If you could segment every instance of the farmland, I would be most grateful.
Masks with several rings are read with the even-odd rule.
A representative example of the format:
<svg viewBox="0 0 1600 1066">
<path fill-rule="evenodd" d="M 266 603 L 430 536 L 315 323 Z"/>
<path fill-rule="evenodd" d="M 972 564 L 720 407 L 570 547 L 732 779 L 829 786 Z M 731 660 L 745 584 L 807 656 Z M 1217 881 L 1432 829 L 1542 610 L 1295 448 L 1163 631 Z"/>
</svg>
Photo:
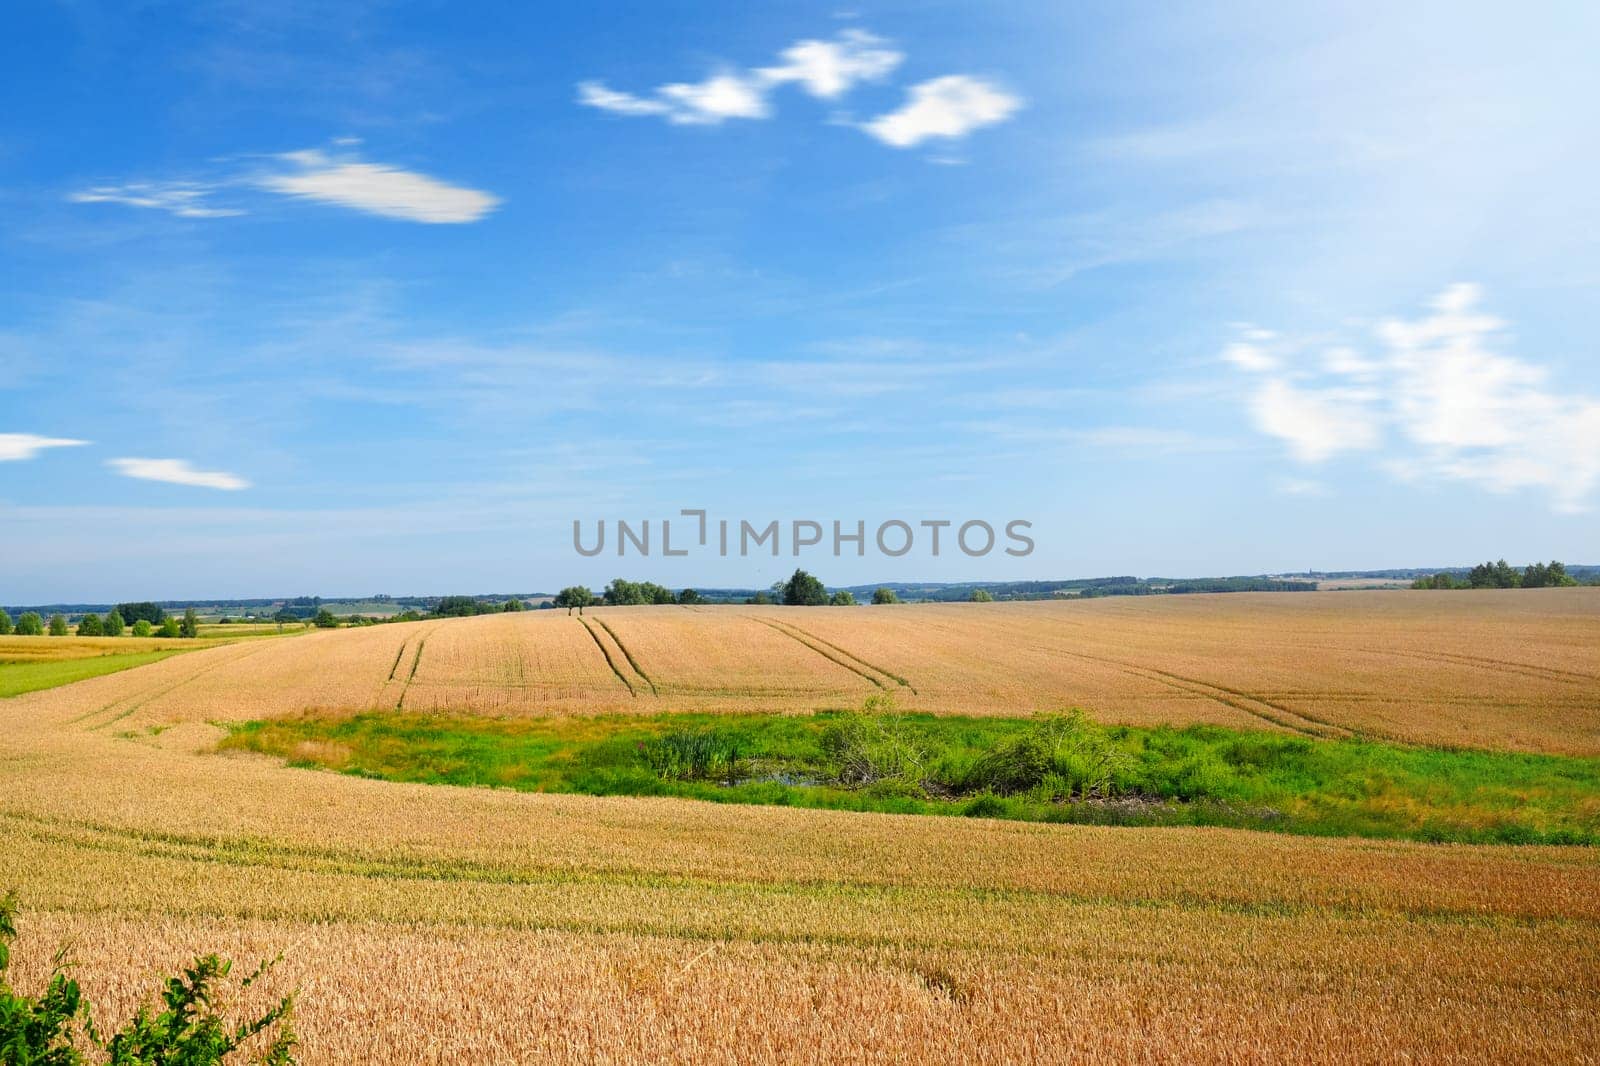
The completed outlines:
<svg viewBox="0 0 1600 1066">
<path fill-rule="evenodd" d="M 303 1061 L 715 1062 L 1264 1060 L 1589 1061 L 1600 1055 L 1592 1005 L 1600 998 L 1600 856 L 1593 847 L 1505 846 L 1291 835 L 1202 826 L 1127 828 L 457 787 L 294 769 L 276 758 L 217 749 L 244 722 L 482 722 L 485 729 L 596 730 L 693 713 L 697 727 L 781 712 L 802 721 L 889 693 L 907 711 L 993 722 L 1076 705 L 1107 726 L 1196 725 L 1314 743 L 1394 745 L 1425 760 L 1455 750 L 1589 760 L 1600 754 L 1600 595 L 1584 589 L 1502 593 L 1344 593 L 855 609 L 631 608 L 428 621 L 231 644 L 0 701 L 0 884 L 17 886 L 24 903 L 14 976 L 36 986 L 56 945 L 69 941 L 85 991 L 112 1012 L 126 1012 L 156 978 L 200 950 L 248 961 L 283 953 L 261 996 L 299 987 Z M 1573 817 L 1593 819 L 1593 797 L 1577 778 Z"/>
</svg>

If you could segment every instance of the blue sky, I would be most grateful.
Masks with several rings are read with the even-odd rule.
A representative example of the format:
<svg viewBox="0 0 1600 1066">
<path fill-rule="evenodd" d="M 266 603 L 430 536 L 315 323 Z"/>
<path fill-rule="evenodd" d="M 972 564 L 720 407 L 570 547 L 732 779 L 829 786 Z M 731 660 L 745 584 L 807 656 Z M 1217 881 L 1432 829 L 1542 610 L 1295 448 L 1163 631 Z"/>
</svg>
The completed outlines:
<svg viewBox="0 0 1600 1066">
<path fill-rule="evenodd" d="M 1595 374 L 1600 235 L 1593 185 L 1600 158 L 1600 10 L 1593 6 L 1168 4 L 567 5 L 21 2 L 0 48 L 0 601 L 533 589 L 626 575 L 681 585 L 763 585 L 796 565 L 793 556 L 580 559 L 571 548 L 572 520 L 659 519 L 693 507 L 736 521 L 1031 520 L 1033 555 L 802 558 L 830 583 L 1133 574 L 1179 575 L 1465 563 L 1491 556 L 1600 562 L 1600 378 Z"/>
</svg>

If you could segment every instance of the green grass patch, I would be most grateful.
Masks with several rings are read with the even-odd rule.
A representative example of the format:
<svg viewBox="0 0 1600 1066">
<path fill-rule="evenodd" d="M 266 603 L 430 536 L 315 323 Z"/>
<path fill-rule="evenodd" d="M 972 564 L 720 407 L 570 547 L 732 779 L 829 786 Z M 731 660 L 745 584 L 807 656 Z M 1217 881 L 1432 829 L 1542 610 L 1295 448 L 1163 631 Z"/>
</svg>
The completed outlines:
<svg viewBox="0 0 1600 1066">
<path fill-rule="evenodd" d="M 144 665 L 193 649 L 180 647 L 172 649 L 132 653 L 113 653 L 73 659 L 12 663 L 0 663 L 0 699 L 55 687 Z"/>
<path fill-rule="evenodd" d="M 1078 713 L 1019 719 L 898 714 L 880 697 L 861 712 L 829 712 L 806 716 L 685 714 L 572 718 L 497 718 L 376 712 L 344 717 L 306 717 L 235 724 L 221 747 L 276 755 L 294 764 L 389 780 L 601 795 L 653 795 L 843 810 L 994 817 L 1034 821 L 1137 825 L 1218 825 L 1298 833 L 1483 843 L 1600 844 L 1600 759 L 1422 748 L 1360 740 L 1317 740 L 1283 734 L 1202 726 L 1143 728 L 1100 726 Z"/>
</svg>

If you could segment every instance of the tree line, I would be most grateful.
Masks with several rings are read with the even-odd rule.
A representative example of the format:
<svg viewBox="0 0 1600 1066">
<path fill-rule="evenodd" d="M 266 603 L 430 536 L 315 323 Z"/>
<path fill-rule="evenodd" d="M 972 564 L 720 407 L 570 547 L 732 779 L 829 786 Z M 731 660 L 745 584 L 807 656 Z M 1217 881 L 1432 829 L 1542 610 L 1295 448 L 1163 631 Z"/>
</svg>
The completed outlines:
<svg viewBox="0 0 1600 1066">
<path fill-rule="evenodd" d="M 1565 565 L 1558 561 L 1534 563 L 1519 571 L 1502 559 L 1473 566 L 1464 576 L 1443 570 L 1435 575 L 1418 577 L 1410 586 L 1414 589 L 1440 589 L 1535 588 L 1578 586 L 1580 582 L 1567 572 Z"/>
<path fill-rule="evenodd" d="M 75 628 L 76 635 L 82 637 L 121 637 L 130 633 L 133 637 L 192 638 L 199 637 L 199 620 L 194 608 L 187 608 L 181 617 L 170 615 L 153 602 L 118 604 L 103 616 L 92 613 L 82 615 Z M 55 612 L 47 621 L 36 611 L 23 612 L 14 622 L 4 609 L 0 609 L 0 635 L 33 636 L 66 636 L 74 632 L 65 614 Z"/>
</svg>

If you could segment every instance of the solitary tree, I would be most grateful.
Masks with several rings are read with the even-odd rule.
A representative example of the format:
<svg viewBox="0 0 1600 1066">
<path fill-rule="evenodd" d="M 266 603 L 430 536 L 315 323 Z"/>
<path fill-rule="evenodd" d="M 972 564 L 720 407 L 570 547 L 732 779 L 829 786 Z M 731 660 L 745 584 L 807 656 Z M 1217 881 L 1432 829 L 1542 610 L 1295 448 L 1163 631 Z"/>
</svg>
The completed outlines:
<svg viewBox="0 0 1600 1066">
<path fill-rule="evenodd" d="M 104 635 L 112 637 L 122 637 L 126 628 L 123 615 L 114 607 L 105 617 L 102 624 L 102 628 Z"/>
<path fill-rule="evenodd" d="M 69 632 L 69 626 L 66 618 L 63 614 L 57 613 L 52 615 L 49 621 L 49 634 L 52 636 L 67 636 Z"/>
<path fill-rule="evenodd" d="M 77 627 L 76 634 L 81 637 L 91 637 L 103 635 L 103 627 L 101 618 L 97 614 L 90 613 L 84 615 L 80 620 Z"/>
<path fill-rule="evenodd" d="M 160 625 L 159 635 L 163 638 L 180 638 L 182 635 L 182 629 L 179 620 L 175 617 L 171 616 L 167 616 Z"/>
<path fill-rule="evenodd" d="M 969 598 L 971 602 L 980 602 L 985 603 L 994 601 L 993 595 L 986 589 L 979 588 L 974 590 Z"/>
<path fill-rule="evenodd" d="M 36 612 L 29 611 L 22 614 L 18 619 L 15 626 L 15 634 L 21 636 L 42 636 L 44 632 L 44 625 L 42 617 Z"/>
<path fill-rule="evenodd" d="M 199 622 L 195 609 L 189 606 L 185 611 L 179 627 L 181 638 L 193 639 L 199 637 Z"/>
<path fill-rule="evenodd" d="M 328 608 L 320 608 L 313 619 L 313 624 L 319 628 L 337 628 L 339 624 L 338 620 Z"/>
<path fill-rule="evenodd" d="M 801 605 L 815 606 L 828 605 L 829 598 L 823 583 L 818 579 L 802 569 L 797 569 L 788 581 L 783 587 L 783 604 L 792 606 Z"/>
<path fill-rule="evenodd" d="M 149 620 L 140 618 L 132 624 L 132 636 L 140 638 L 147 638 L 152 636 L 153 632 L 153 627 Z"/>
<path fill-rule="evenodd" d="M 685 588 L 677 595 L 677 601 L 679 604 L 690 605 L 703 603 L 704 599 L 694 588 Z"/>
<path fill-rule="evenodd" d="M 525 609 L 525 605 L 521 599 L 515 598 L 506 600 L 501 611 L 508 613 L 520 612 Z"/>
<path fill-rule="evenodd" d="M 0 608 L 0 636 L 11 634 L 13 627 L 12 620 L 8 613 Z"/>
<path fill-rule="evenodd" d="M 563 588 L 557 595 L 553 601 L 556 607 L 565 607 L 570 615 L 575 607 L 581 615 L 584 608 L 595 603 L 595 595 L 588 587 L 579 585 Z"/>
<path fill-rule="evenodd" d="M 872 603 L 876 605 L 892 604 L 896 604 L 900 602 L 898 595 L 892 589 L 885 587 L 879 587 L 874 592 L 872 598 Z"/>
<path fill-rule="evenodd" d="M 831 596 L 828 603 L 832 606 L 856 606 L 857 602 L 853 594 L 847 590 L 837 590 Z"/>
</svg>

